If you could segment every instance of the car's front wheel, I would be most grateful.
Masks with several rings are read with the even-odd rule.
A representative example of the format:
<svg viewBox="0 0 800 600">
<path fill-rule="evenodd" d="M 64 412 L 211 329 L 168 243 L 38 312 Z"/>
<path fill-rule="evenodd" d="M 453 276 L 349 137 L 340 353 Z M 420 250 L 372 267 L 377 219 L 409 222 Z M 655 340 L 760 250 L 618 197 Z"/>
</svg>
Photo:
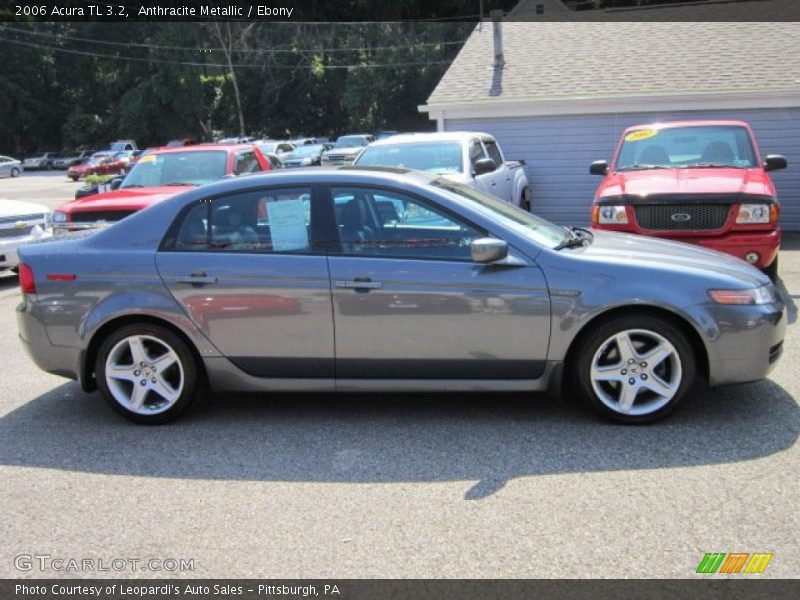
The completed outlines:
<svg viewBox="0 0 800 600">
<path fill-rule="evenodd" d="M 574 362 L 579 393 L 595 409 L 608 418 L 619 422 L 635 424 L 655 421 L 672 412 L 694 382 L 696 373 L 694 353 L 691 345 L 683 331 L 668 320 L 648 315 L 628 315 L 614 318 L 596 328 L 583 338 Z"/>
<path fill-rule="evenodd" d="M 124 326 L 105 339 L 99 349 L 95 365 L 95 372 L 98 386 L 102 394 L 115 410 L 132 421 L 144 424 L 164 423 L 175 419 L 193 404 L 203 389 L 196 359 L 187 345 L 180 337 L 168 329 L 159 325 L 144 323 Z"/>
<path fill-rule="evenodd" d="M 17 168 L 15 167 L 11 169 L 10 176 L 13 178 L 18 177 L 20 174 L 20 170 Z"/>
</svg>

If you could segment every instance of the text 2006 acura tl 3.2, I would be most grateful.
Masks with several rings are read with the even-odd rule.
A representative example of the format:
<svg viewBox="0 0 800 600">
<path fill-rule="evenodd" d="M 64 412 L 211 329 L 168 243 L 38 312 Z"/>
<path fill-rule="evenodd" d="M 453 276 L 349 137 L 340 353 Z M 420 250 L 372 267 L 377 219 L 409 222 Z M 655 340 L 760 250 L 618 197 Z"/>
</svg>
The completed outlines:
<svg viewBox="0 0 800 600">
<path fill-rule="evenodd" d="M 579 394 L 608 417 L 629 423 L 650 421 L 670 413 L 699 375 L 715 385 L 756 380 L 765 376 L 779 357 L 786 324 L 784 307 L 768 277 L 741 260 L 689 245 L 623 234 L 558 227 L 492 197 L 444 179 L 404 170 L 343 168 L 279 173 L 226 181 L 188 191 L 89 236 L 30 245 L 21 251 L 20 279 L 24 298 L 18 309 L 20 336 L 36 363 L 46 371 L 79 380 L 86 391 L 98 388 L 116 410 L 138 423 L 162 422 L 175 418 L 205 391 L 289 391 L 558 390 L 562 380 L 574 381 Z"/>
</svg>

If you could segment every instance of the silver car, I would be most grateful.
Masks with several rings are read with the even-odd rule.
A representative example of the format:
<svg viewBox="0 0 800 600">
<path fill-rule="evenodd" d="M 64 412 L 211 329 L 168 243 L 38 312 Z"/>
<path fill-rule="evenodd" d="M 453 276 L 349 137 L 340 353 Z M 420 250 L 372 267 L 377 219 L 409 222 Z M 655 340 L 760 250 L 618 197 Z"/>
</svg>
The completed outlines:
<svg viewBox="0 0 800 600">
<path fill-rule="evenodd" d="M 443 178 L 397 169 L 347 169 L 290 170 L 215 183 L 177 195 L 89 236 L 30 245 L 20 250 L 23 299 L 17 310 L 20 336 L 35 362 L 48 372 L 79 380 L 86 391 L 98 388 L 114 409 L 139 424 L 163 422 L 176 417 L 207 391 L 513 391 L 558 393 L 564 381 L 601 413 L 625 424 L 652 421 L 671 412 L 699 376 L 716 385 L 763 379 L 780 355 L 786 324 L 785 308 L 768 277 L 739 259 L 693 246 L 643 237 L 559 227 L 486 194 Z"/>
<path fill-rule="evenodd" d="M 7 156 L 0 156 L 0 177 L 18 177 L 24 169 L 21 161 Z"/>
</svg>

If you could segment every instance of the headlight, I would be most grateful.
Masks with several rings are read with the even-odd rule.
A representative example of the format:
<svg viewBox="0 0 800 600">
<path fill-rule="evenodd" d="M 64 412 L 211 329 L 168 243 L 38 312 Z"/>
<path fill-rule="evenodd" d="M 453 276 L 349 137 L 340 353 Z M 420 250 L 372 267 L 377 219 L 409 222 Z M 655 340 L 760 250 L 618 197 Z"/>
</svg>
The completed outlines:
<svg viewBox="0 0 800 600">
<path fill-rule="evenodd" d="M 737 215 L 736 222 L 738 224 L 748 224 L 769 223 L 771 219 L 771 206 L 768 204 L 741 204 Z"/>
<path fill-rule="evenodd" d="M 629 224 L 626 208 L 625 206 L 617 205 L 615 206 L 597 206 L 594 212 L 595 220 L 595 224 L 614 224 L 618 225 Z"/>
<path fill-rule="evenodd" d="M 358 155 L 358 153 L 354 153 L 356 154 L 350 154 L 345 156 L 344 159 L 347 161 L 351 161 L 355 160 Z"/>
<path fill-rule="evenodd" d="M 55 211 L 52 215 L 52 221 L 55 223 L 63 223 L 67 221 L 67 214 L 59 211 Z"/>
<path fill-rule="evenodd" d="M 738 290 L 727 290 L 723 289 L 717 290 L 709 290 L 709 295 L 715 302 L 720 304 L 749 305 L 767 304 L 774 303 L 776 299 L 775 287 L 771 284 L 767 284 L 758 288 Z"/>
<path fill-rule="evenodd" d="M 305 166 L 311 165 L 313 163 L 313 159 L 309 158 L 306 158 L 301 161 L 301 163 L 304 167 Z"/>
</svg>

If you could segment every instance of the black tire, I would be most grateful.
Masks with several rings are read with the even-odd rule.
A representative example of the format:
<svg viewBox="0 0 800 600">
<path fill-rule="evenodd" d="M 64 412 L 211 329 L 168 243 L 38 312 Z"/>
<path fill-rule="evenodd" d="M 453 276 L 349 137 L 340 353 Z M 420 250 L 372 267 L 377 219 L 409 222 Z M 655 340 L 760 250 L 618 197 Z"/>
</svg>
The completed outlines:
<svg viewBox="0 0 800 600">
<path fill-rule="evenodd" d="M 520 206 L 525 210 L 529 212 L 531 211 L 531 191 L 529 187 L 526 187 L 523 192 L 523 195 L 521 199 Z"/>
<path fill-rule="evenodd" d="M 166 327 L 149 323 L 128 325 L 116 330 L 103 341 L 98 351 L 95 363 L 95 371 L 98 388 L 105 399 L 115 411 L 131 421 L 140 424 L 162 424 L 175 420 L 195 403 L 204 393 L 206 387 L 205 380 L 194 354 L 182 338 Z M 150 414 L 143 414 L 147 408 L 144 404 L 141 412 L 135 412 L 119 402 L 111 390 L 106 377 L 106 363 L 112 350 L 121 342 L 132 336 L 145 336 L 155 339 L 171 348 L 177 356 L 182 370 L 183 387 L 178 397 L 170 407 L 163 411 Z M 148 401 L 157 401 L 160 397 L 154 392 L 146 392 Z M 132 387 L 136 386 L 137 382 L 132 382 Z"/>
<path fill-rule="evenodd" d="M 15 167 L 13 167 L 10 172 L 10 176 L 13 178 L 17 177 L 20 175 L 20 171 L 19 168 Z"/>
<path fill-rule="evenodd" d="M 632 314 L 615 317 L 586 332 L 577 342 L 577 351 L 570 365 L 572 377 L 576 383 L 576 390 L 581 398 L 598 413 L 615 422 L 629 424 L 641 424 L 654 422 L 663 418 L 672 412 L 694 383 L 696 376 L 696 364 L 692 346 L 685 333 L 669 320 L 646 314 Z M 606 400 L 600 397 L 593 384 L 592 366 L 597 354 L 602 358 L 605 350 L 611 360 L 608 368 L 615 371 L 617 360 L 624 369 L 625 363 L 621 356 L 615 355 L 614 343 L 608 344 L 613 335 L 624 332 L 639 332 L 631 335 L 636 350 L 646 354 L 648 334 L 653 338 L 661 337 L 672 345 L 675 352 L 667 359 L 652 366 L 647 365 L 646 361 L 638 362 L 629 368 L 630 372 L 620 369 L 622 380 L 617 382 L 603 381 L 595 382 Z M 630 410 L 635 414 L 623 412 L 610 406 L 616 393 L 622 399 L 622 391 L 625 385 L 633 385 L 635 400 Z M 668 401 L 666 395 L 662 397 L 645 387 L 659 381 L 672 380 L 677 389 Z M 642 381 L 648 378 L 652 379 L 647 385 Z M 671 357 L 677 354 L 677 362 Z M 652 371 L 646 371 L 643 367 L 649 367 Z M 636 415 L 636 411 L 646 411 Z"/>
<path fill-rule="evenodd" d="M 73 176 L 69 176 L 69 177 L 73 182 L 77 182 L 79 179 L 79 177 Z"/>
<path fill-rule="evenodd" d="M 780 257 L 776 256 L 772 263 L 764 269 L 764 273 L 767 274 L 773 283 L 777 283 L 779 278 L 779 258 Z"/>
</svg>

